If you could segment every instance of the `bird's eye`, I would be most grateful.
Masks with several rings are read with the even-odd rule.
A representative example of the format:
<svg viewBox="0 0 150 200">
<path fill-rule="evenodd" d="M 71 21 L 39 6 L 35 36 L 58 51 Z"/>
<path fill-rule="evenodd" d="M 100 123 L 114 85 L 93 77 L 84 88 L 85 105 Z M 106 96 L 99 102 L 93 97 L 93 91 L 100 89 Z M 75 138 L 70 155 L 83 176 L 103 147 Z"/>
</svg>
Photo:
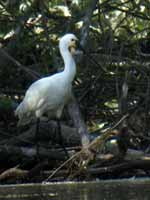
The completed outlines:
<svg viewBox="0 0 150 200">
<path fill-rule="evenodd" d="M 76 40 L 72 38 L 71 41 L 75 41 Z"/>
</svg>

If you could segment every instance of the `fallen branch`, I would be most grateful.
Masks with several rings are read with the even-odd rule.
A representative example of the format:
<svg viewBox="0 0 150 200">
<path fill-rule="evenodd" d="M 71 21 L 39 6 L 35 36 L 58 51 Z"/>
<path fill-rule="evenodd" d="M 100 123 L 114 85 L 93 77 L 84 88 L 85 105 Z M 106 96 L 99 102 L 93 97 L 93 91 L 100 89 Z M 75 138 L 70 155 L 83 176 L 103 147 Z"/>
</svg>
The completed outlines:
<svg viewBox="0 0 150 200">
<path fill-rule="evenodd" d="M 150 168 L 150 160 L 133 160 L 135 161 L 130 161 L 119 164 L 97 168 L 90 168 L 87 170 L 90 174 L 95 175 L 102 175 L 107 174 L 118 175 L 123 172 L 130 170 L 138 169 L 149 170 Z"/>
<path fill-rule="evenodd" d="M 16 136 L 14 135 L 2 132 L 1 134 L 3 134 L 6 136 L 8 136 L 8 139 L 5 139 L 0 141 L 0 145 L 5 145 L 3 144 L 12 145 L 29 145 L 27 144 L 34 145 L 35 143 L 35 134 L 36 126 L 34 123 L 31 127 L 22 133 L 22 130 L 20 130 L 21 133 Z M 59 143 L 60 138 L 59 137 L 57 133 L 57 123 L 54 121 L 51 121 L 47 122 L 42 122 L 40 123 L 40 127 L 38 137 L 39 142 L 46 141 L 44 142 L 48 143 L 51 141 L 56 142 L 54 143 Z M 80 137 L 78 133 L 77 134 L 77 129 L 70 127 L 67 126 L 62 124 L 61 127 L 62 136 L 64 141 L 64 144 L 68 146 L 73 146 L 80 145 Z M 19 134 L 19 129 L 18 132 Z"/>
<path fill-rule="evenodd" d="M 28 172 L 29 171 L 25 170 L 18 169 L 18 166 L 5 170 L 3 173 L 0 174 L 0 181 L 2 181 L 6 179 L 10 179 L 13 178 L 17 179 L 18 178 L 22 178 L 26 176 Z"/>
<path fill-rule="evenodd" d="M 22 161 L 23 160 L 29 160 L 33 159 L 34 160 L 37 156 L 36 148 L 34 147 L 22 147 L 6 145 L 0 145 L 0 162 L 4 162 L 7 163 L 8 161 L 15 164 L 16 162 L 17 164 L 18 160 Z M 61 161 L 62 159 L 64 162 L 66 155 L 62 149 L 53 149 L 40 147 L 39 150 L 39 155 L 41 159 L 45 159 L 46 158 L 50 160 L 57 160 Z"/>
</svg>

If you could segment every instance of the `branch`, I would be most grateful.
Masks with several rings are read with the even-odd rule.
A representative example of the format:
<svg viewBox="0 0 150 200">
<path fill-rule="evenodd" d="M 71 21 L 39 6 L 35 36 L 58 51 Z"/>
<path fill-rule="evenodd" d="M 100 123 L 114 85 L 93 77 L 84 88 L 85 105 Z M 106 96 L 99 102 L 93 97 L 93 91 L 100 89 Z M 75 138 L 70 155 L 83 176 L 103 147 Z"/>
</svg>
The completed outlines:
<svg viewBox="0 0 150 200">
<path fill-rule="evenodd" d="M 23 65 L 18 61 L 15 59 L 10 55 L 3 49 L 0 49 L 0 55 L 10 61 L 19 68 L 27 73 L 35 80 L 40 77 L 39 73 L 27 68 L 27 67 Z"/>
<path fill-rule="evenodd" d="M 35 159 L 36 155 L 37 155 L 35 147 L 23 147 L 8 145 L 0 145 L 0 161 L 3 162 L 5 161 L 6 162 L 11 160 L 11 163 L 17 164 L 15 163 L 19 160 L 26 159 L 28 160 Z M 56 149 L 57 148 L 53 149 L 40 147 L 39 150 L 39 154 L 42 159 L 45 158 L 47 158 L 51 160 L 65 160 L 65 153 L 62 151 L 64 150 Z"/>
<path fill-rule="evenodd" d="M 79 107 L 79 106 L 74 96 L 73 95 L 73 100 L 71 104 L 68 105 L 68 110 L 71 117 L 73 121 L 76 128 L 77 128 L 81 138 L 82 144 L 83 146 L 87 146 L 89 143 L 89 138 L 87 128 L 83 118 L 82 117 Z M 87 12 L 85 16 L 83 22 L 84 20 L 83 26 L 81 30 L 81 41 L 80 43 L 83 48 L 86 46 L 86 42 L 89 34 L 89 28 L 90 26 L 93 13 L 94 9 L 95 10 L 98 0 L 91 0 L 89 3 Z M 82 59 L 81 57 L 80 60 Z"/>
<path fill-rule="evenodd" d="M 87 39 L 89 34 L 89 30 L 92 18 L 93 12 L 95 9 L 98 2 L 98 0 L 91 0 L 88 7 L 86 14 L 83 20 L 83 26 L 81 30 L 81 35 L 80 39 L 81 37 L 81 41 L 80 43 L 82 47 L 85 47 L 86 45 Z"/>
<path fill-rule="evenodd" d="M 132 11 L 128 10 L 124 10 L 124 9 L 118 7 L 112 6 L 108 4 L 106 10 L 108 13 L 108 9 L 109 7 L 112 11 L 112 8 L 114 10 L 118 10 L 122 12 L 127 13 L 129 15 L 131 15 L 138 18 L 145 20 L 150 20 L 150 17 L 147 16 L 142 14 L 143 13 L 137 13 L 139 12 L 136 13 Z"/>
<path fill-rule="evenodd" d="M 96 168 L 92 168 L 88 169 L 88 172 L 93 175 L 96 174 L 94 175 L 102 174 L 100 175 L 104 174 L 102 175 L 106 174 L 110 174 L 108 175 L 113 174 L 114 176 L 114 174 L 118 175 L 123 172 L 129 170 L 138 169 L 149 170 L 150 166 L 150 160 L 136 160 L 132 161 L 123 163 L 110 166 L 106 167 Z"/>
</svg>

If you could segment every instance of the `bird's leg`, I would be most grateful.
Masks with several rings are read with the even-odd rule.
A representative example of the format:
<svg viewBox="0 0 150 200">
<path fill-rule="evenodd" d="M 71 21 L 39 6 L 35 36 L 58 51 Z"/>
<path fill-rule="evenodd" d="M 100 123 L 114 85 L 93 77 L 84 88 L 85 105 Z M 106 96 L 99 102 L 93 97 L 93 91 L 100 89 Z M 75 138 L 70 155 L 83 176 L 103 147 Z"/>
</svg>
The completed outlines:
<svg viewBox="0 0 150 200">
<path fill-rule="evenodd" d="M 35 139 L 36 145 L 36 153 L 37 159 L 38 161 L 40 157 L 39 150 L 39 144 L 38 140 L 39 130 L 40 122 L 40 118 L 37 118 L 36 125 Z"/>
<path fill-rule="evenodd" d="M 67 157 L 68 159 L 69 157 L 69 155 L 64 145 L 63 136 L 62 138 L 61 127 L 60 120 L 57 120 L 57 124 L 59 137 L 59 142 L 63 149 Z"/>
</svg>

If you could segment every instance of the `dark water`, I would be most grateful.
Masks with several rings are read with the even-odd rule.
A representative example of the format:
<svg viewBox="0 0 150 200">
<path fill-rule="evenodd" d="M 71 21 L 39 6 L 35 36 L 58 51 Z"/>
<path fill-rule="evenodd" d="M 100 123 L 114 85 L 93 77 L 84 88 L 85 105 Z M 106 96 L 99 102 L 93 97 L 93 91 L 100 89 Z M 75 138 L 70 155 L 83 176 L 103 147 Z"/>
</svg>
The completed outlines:
<svg viewBox="0 0 150 200">
<path fill-rule="evenodd" d="M 10 199 L 13 200 L 150 200 L 150 179 L 135 179 L 137 180 L 105 181 L 96 182 L 76 183 L 57 183 L 41 185 L 40 184 L 20 185 L 14 186 L 16 185 L 6 186 L 0 186 L 0 200 Z"/>
</svg>

